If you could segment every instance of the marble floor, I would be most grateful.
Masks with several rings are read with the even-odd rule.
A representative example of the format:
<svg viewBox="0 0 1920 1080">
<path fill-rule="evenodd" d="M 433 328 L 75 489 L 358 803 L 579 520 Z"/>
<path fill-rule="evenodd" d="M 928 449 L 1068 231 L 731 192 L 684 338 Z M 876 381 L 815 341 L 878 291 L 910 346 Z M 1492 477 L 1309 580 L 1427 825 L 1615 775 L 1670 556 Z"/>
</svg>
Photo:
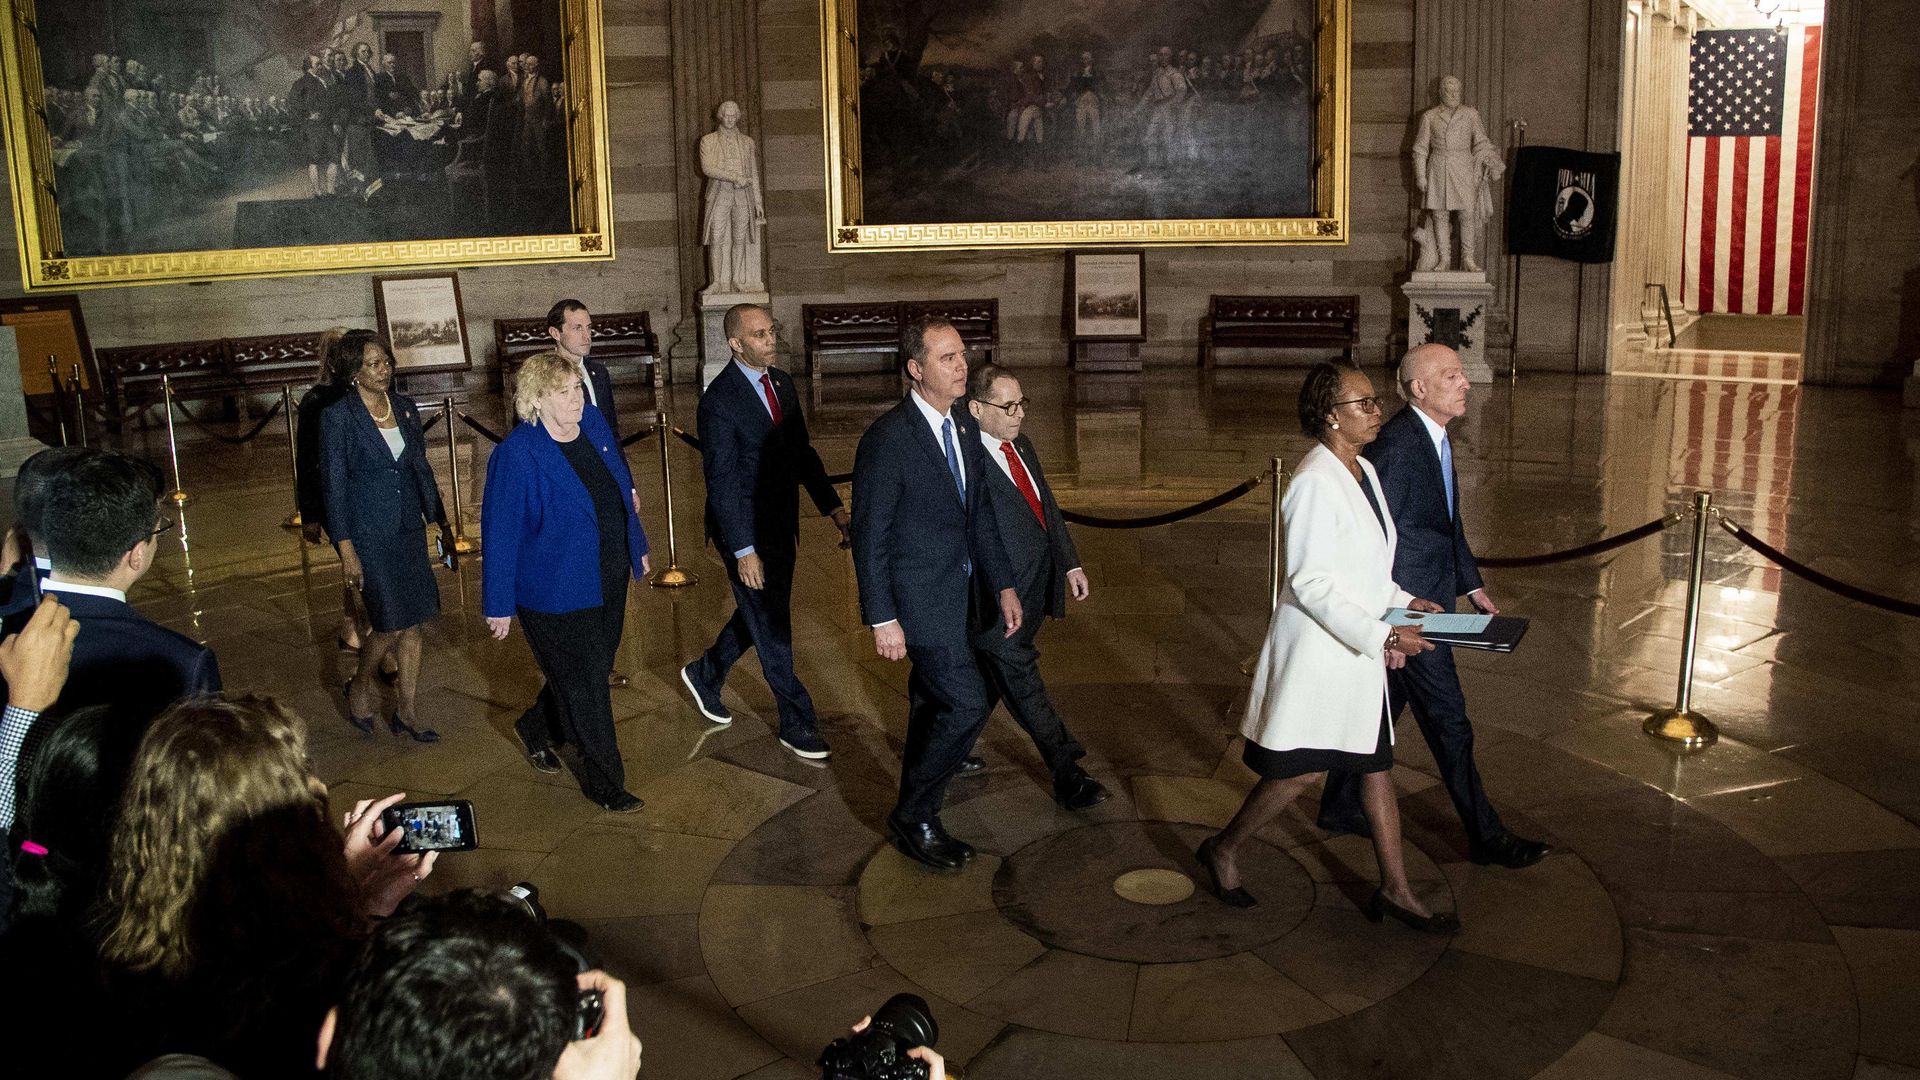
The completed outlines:
<svg viewBox="0 0 1920 1080">
<path fill-rule="evenodd" d="M 954 784 L 945 822 L 983 854 L 959 876 L 922 874 L 881 840 L 904 727 L 906 666 L 877 659 L 857 616 L 851 564 L 823 520 L 804 523 L 795 648 L 835 754 L 822 768 L 786 755 L 771 735 L 772 701 L 750 657 L 727 686 L 733 726 L 709 728 L 681 695 L 676 668 L 703 649 L 731 606 L 719 562 L 700 546 L 702 489 L 694 453 L 671 441 L 681 563 L 700 577 L 697 587 L 632 593 L 614 700 L 631 786 L 648 804 L 635 816 L 607 815 L 522 761 L 509 726 L 538 684 L 523 637 L 494 643 L 480 624 L 478 563 L 442 575 L 445 615 L 430 631 L 421 712 L 446 741 L 423 747 L 350 729 L 336 691 L 338 564 L 278 525 L 289 508 L 285 437 L 276 430 L 236 449 L 183 428 L 183 483 L 196 498 L 135 603 L 216 648 L 229 685 L 283 694 L 311 721 L 314 762 L 339 801 L 403 791 L 473 799 L 483 849 L 442 860 L 427 889 L 534 880 L 553 914 L 583 922 L 603 963 L 628 982 L 648 1080 L 806 1077 L 822 1044 L 896 990 L 914 989 L 933 1003 L 948 1061 L 969 1078 L 1577 1078 L 1810 1080 L 1920 1076 L 1920 620 L 1842 600 L 1781 572 L 1712 528 L 1694 705 L 1721 727 L 1717 746 L 1686 756 L 1641 734 L 1640 719 L 1676 692 L 1689 538 L 1684 525 L 1599 559 L 1488 574 L 1494 597 L 1534 626 L 1514 656 L 1461 655 L 1487 789 L 1513 829 L 1553 842 L 1554 855 L 1525 872 L 1476 867 L 1410 720 L 1395 753 L 1414 877 L 1433 904 L 1459 908 L 1466 930 L 1447 940 L 1368 923 L 1358 910 L 1374 866 L 1364 843 L 1323 835 L 1297 810 L 1269 829 L 1248 873 L 1260 907 L 1229 911 L 1201 894 L 1145 906 L 1114 893 L 1121 874 L 1150 868 L 1193 877 L 1192 844 L 1227 819 L 1249 784 L 1235 733 L 1243 675 L 1267 619 L 1265 491 L 1193 520 L 1148 530 L 1076 530 L 1094 595 L 1039 638 L 1054 697 L 1115 797 L 1085 816 L 1056 810 L 1032 745 L 1001 715 L 981 740 L 988 771 Z M 1920 596 L 1920 418 L 1889 393 L 1683 377 L 1533 377 L 1480 389 L 1454 438 L 1471 538 L 1482 556 L 1519 556 L 1577 545 L 1683 508 L 1696 488 L 1751 531 L 1827 574 L 1911 600 Z M 1103 380 L 1031 373 L 1029 427 L 1064 506 L 1107 515 L 1145 514 L 1191 503 L 1305 451 L 1291 421 L 1298 373 L 1172 371 Z M 887 378 L 826 381 L 809 410 L 829 470 L 848 469 L 859 431 L 890 402 Z M 659 562 L 667 548 L 656 442 L 632 447 Z M 469 535 L 487 446 L 458 431 Z M 164 458 L 164 435 L 151 429 L 128 440 Z M 677 387 L 662 400 L 690 420 L 692 391 Z M 498 429 L 499 402 L 479 399 L 472 412 Z M 634 418 L 650 391 L 632 387 L 622 410 Z M 452 479 L 438 426 L 435 469 Z"/>
</svg>

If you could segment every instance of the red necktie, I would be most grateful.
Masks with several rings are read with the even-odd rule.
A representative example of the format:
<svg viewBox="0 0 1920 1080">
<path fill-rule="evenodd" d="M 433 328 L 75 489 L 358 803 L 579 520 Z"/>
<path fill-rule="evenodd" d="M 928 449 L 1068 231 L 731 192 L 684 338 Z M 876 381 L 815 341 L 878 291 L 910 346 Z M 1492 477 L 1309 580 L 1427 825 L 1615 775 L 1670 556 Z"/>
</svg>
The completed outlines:
<svg viewBox="0 0 1920 1080">
<path fill-rule="evenodd" d="M 783 414 L 768 374 L 763 374 L 760 381 L 771 416 L 772 422 L 776 427 L 780 425 L 783 419 Z"/>
<path fill-rule="evenodd" d="M 1036 489 L 1012 443 L 1003 439 L 1000 448 L 1007 459 L 1011 476 L 1015 485 L 1025 499 L 1043 530 L 1046 528 L 1046 519 Z"/>
</svg>

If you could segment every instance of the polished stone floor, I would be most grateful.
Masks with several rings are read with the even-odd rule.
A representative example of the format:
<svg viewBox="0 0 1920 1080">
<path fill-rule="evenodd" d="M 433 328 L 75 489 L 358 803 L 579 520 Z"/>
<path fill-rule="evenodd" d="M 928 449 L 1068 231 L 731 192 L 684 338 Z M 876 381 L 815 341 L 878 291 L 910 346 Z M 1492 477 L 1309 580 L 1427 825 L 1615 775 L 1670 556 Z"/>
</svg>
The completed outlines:
<svg viewBox="0 0 1920 1080">
<path fill-rule="evenodd" d="M 638 815 L 609 816 L 521 761 L 509 725 L 538 684 L 523 637 L 493 643 L 480 624 L 478 565 L 442 575 L 445 615 L 430 632 L 422 713 L 447 739 L 428 748 L 351 730 L 336 692 L 338 565 L 278 526 L 289 507 L 284 434 L 234 449 L 185 430 L 181 464 L 194 504 L 135 603 L 215 646 L 229 684 L 285 694 L 311 721 L 314 762 L 339 801 L 396 791 L 473 799 L 483 850 L 443 859 L 428 889 L 534 880 L 553 914 L 584 922 L 605 965 L 627 980 L 650 1080 L 807 1077 L 821 1044 L 897 990 L 916 989 L 934 1005 L 948 1059 L 971 1078 L 1663 1078 L 1920 1078 L 1920 622 L 1839 599 L 1784 573 L 1711 528 L 1694 706 L 1721 725 L 1718 745 L 1685 757 L 1641 734 L 1640 718 L 1675 697 L 1689 540 L 1687 524 L 1600 559 L 1488 574 L 1493 596 L 1534 625 L 1517 655 L 1461 657 L 1487 788 L 1512 828 L 1555 844 L 1546 862 L 1522 872 L 1476 867 L 1409 720 L 1396 751 L 1413 875 L 1431 903 L 1460 910 L 1466 930 L 1447 940 L 1368 923 L 1358 910 L 1374 865 L 1364 843 L 1325 837 L 1298 811 L 1273 826 L 1248 862 L 1258 909 L 1229 911 L 1200 893 L 1153 906 L 1121 899 L 1114 880 L 1142 868 L 1196 875 L 1191 846 L 1230 815 L 1249 783 L 1235 733 L 1244 676 L 1267 616 L 1265 491 L 1170 528 L 1076 531 L 1094 595 L 1039 639 L 1056 700 L 1116 797 L 1085 816 L 1055 810 L 1033 748 L 1003 715 L 982 738 L 988 772 L 955 783 L 945 821 L 983 854 L 960 876 L 925 875 L 881 841 L 904 726 L 906 666 L 878 660 L 857 617 L 851 564 L 823 521 L 808 520 L 796 600 L 797 658 L 836 753 L 822 768 L 786 756 L 771 736 L 772 701 L 749 658 L 728 685 L 734 725 L 711 729 L 681 696 L 675 670 L 703 648 L 730 608 L 719 563 L 699 547 L 701 486 L 694 454 L 671 442 L 681 551 L 697 587 L 633 592 L 614 703 Z M 1662 379 L 1531 376 L 1481 389 L 1455 437 L 1470 535 L 1482 556 L 1521 556 L 1579 544 L 1684 508 L 1697 488 L 1752 532 L 1830 575 L 1912 600 L 1920 595 L 1920 414 L 1900 410 L 1897 395 L 1671 373 Z M 1191 504 L 1306 449 L 1291 420 L 1298 374 L 1175 371 L 1103 380 L 1033 373 L 1029 427 L 1064 506 L 1110 516 Z M 809 411 L 828 468 L 848 469 L 859 431 L 890 402 L 886 378 L 827 381 Z M 659 561 L 666 548 L 656 442 L 632 447 Z M 485 472 L 485 447 L 461 430 L 460 486 L 470 501 Z M 690 390 L 666 398 L 676 418 L 693 414 Z M 497 429 L 498 402 L 470 406 Z M 164 454 L 158 431 L 131 438 Z"/>
</svg>

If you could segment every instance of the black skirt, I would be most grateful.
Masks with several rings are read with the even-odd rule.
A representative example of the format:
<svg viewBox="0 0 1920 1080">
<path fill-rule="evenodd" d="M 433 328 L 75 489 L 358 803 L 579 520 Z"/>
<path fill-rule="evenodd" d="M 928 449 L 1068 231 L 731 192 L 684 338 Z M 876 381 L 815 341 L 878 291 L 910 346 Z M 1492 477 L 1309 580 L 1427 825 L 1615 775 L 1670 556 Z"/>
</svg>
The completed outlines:
<svg viewBox="0 0 1920 1080">
<path fill-rule="evenodd" d="M 1358 753 L 1326 748 L 1305 747 L 1286 750 L 1273 750 L 1247 739 L 1243 752 L 1243 763 L 1264 779 L 1284 779 L 1312 773 L 1335 770 L 1361 774 L 1384 771 L 1392 767 L 1392 747 L 1389 728 L 1390 719 L 1383 701 L 1380 729 L 1375 749 L 1369 753 Z"/>
</svg>

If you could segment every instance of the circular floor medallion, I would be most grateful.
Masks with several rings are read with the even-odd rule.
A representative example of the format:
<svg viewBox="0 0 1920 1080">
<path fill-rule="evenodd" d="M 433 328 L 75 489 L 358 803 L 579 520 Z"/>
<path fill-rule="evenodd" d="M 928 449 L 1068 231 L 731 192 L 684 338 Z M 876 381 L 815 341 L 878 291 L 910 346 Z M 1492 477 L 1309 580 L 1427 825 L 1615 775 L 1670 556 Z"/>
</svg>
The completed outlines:
<svg viewBox="0 0 1920 1080">
<path fill-rule="evenodd" d="M 1133 903 L 1152 906 L 1163 906 L 1186 900 L 1195 893 L 1195 887 L 1192 878 L 1177 871 L 1159 868 L 1143 868 L 1127 871 L 1114 880 L 1113 889 L 1116 894 Z"/>
</svg>

